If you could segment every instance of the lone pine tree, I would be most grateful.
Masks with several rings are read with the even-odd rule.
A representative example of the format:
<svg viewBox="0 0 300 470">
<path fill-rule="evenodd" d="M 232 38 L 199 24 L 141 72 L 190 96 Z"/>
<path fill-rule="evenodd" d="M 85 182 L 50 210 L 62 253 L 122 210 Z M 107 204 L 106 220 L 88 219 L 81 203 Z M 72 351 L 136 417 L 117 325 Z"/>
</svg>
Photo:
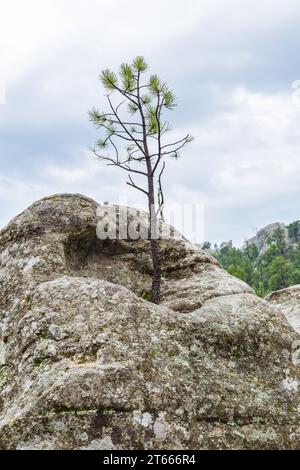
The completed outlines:
<svg viewBox="0 0 300 470">
<path fill-rule="evenodd" d="M 153 270 L 152 287 L 152 302 L 158 303 L 160 298 L 161 274 L 161 261 L 158 244 L 158 226 L 159 218 L 162 218 L 164 203 L 164 195 L 162 187 L 162 177 L 166 166 L 165 157 L 179 158 L 179 152 L 191 139 L 189 134 L 181 139 L 170 142 L 165 140 L 165 136 L 169 129 L 169 124 L 163 117 L 163 112 L 167 109 L 173 109 L 175 105 L 175 96 L 166 83 L 161 81 L 158 76 L 145 74 L 149 67 L 142 56 L 137 56 L 132 64 L 122 63 L 118 74 L 108 69 L 103 70 L 99 77 L 106 91 L 106 96 L 108 104 L 108 112 L 101 112 L 94 108 L 89 112 L 90 120 L 102 131 L 102 135 L 93 149 L 94 154 L 102 161 L 122 169 L 128 173 L 128 179 L 127 184 L 147 196 L 149 212 L 149 226 L 151 253 Z M 133 177 L 145 178 L 145 186 L 133 180 Z"/>
</svg>

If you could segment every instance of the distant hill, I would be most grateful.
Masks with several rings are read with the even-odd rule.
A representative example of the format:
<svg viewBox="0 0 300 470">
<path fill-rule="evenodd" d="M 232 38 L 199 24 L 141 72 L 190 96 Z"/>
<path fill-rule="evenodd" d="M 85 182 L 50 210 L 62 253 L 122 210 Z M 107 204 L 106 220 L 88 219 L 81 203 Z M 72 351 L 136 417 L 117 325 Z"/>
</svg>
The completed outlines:
<svg viewBox="0 0 300 470">
<path fill-rule="evenodd" d="M 278 230 L 282 230 L 284 237 L 285 243 L 287 247 L 294 246 L 300 241 L 300 221 L 298 220 L 288 225 L 278 222 L 270 224 L 263 228 L 259 230 L 255 236 L 247 240 L 243 246 L 242 249 L 246 250 L 247 246 L 252 243 L 256 245 L 260 254 L 264 253 L 269 247 L 270 238 L 276 238 L 276 234 Z"/>
<path fill-rule="evenodd" d="M 255 236 L 246 241 L 241 248 L 234 247 L 231 241 L 222 243 L 220 246 L 215 245 L 213 249 L 209 242 L 205 242 L 202 246 L 203 249 L 217 258 L 225 269 L 231 274 L 245 281 L 255 290 L 258 295 L 263 296 L 272 291 L 282 289 L 296 284 L 300 284 L 300 220 L 297 220 L 287 225 L 277 222 L 269 225 L 259 230 Z"/>
</svg>

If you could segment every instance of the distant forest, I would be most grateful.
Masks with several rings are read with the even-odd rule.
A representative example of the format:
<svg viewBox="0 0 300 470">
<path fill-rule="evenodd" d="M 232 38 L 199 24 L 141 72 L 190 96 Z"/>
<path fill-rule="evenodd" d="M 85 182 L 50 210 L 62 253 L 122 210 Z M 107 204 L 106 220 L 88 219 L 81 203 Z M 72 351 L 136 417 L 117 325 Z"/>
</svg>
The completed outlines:
<svg viewBox="0 0 300 470">
<path fill-rule="evenodd" d="M 231 274 L 244 281 L 252 287 L 259 296 L 263 297 L 272 291 L 277 290 L 297 284 L 300 284 L 300 221 L 295 221 L 287 226 L 288 232 L 288 239 L 283 228 L 279 226 L 265 241 L 265 249 L 260 253 L 257 247 L 254 243 L 248 243 L 241 249 L 230 246 L 225 246 L 212 253 L 214 257 L 218 259 L 222 266 Z"/>
</svg>

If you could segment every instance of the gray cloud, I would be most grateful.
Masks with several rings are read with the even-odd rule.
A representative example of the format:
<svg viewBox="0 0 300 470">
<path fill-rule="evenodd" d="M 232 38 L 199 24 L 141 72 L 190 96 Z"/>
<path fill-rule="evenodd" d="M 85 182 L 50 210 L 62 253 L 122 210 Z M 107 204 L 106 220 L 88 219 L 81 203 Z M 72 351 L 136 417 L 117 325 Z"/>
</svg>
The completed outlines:
<svg viewBox="0 0 300 470">
<path fill-rule="evenodd" d="M 223 0 L 155 1 L 148 4 L 133 0 L 129 2 L 121 0 L 108 4 L 94 0 L 72 2 L 68 0 L 44 0 L 42 8 L 39 1 L 29 0 L 22 5 L 15 0 L 5 4 L 3 15 L 5 27 L 0 31 L 1 64 L 0 77 L 6 82 L 7 103 L 0 106 L 0 226 L 37 198 L 56 192 L 81 192 L 99 200 L 116 200 L 119 193 L 135 204 L 138 197 L 124 183 L 123 175 L 96 162 L 87 150 L 98 135 L 87 120 L 87 111 L 91 106 L 104 104 L 103 95 L 97 76 L 103 67 L 117 67 L 122 61 L 131 60 L 136 54 L 143 54 L 152 66 L 175 90 L 179 105 L 171 117 L 176 134 L 190 131 L 196 137 L 179 162 L 168 161 L 169 177 L 165 180 L 167 200 L 204 203 L 206 216 L 205 237 L 218 242 L 232 237 L 236 243 L 251 235 L 254 228 L 276 220 L 288 221 L 299 218 L 299 190 L 300 167 L 299 150 L 300 139 L 298 127 L 300 104 L 292 97 L 291 82 L 300 78 L 300 60 L 297 48 L 300 34 L 300 5 L 297 0 L 284 2 Z M 13 14 L 16 6 L 21 9 L 19 19 Z"/>
</svg>

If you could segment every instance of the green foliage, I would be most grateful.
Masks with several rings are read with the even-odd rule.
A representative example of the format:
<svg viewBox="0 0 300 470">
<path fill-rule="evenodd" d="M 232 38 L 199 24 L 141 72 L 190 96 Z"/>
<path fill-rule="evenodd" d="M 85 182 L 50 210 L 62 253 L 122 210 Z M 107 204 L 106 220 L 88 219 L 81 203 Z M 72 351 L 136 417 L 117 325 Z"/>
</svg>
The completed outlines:
<svg viewBox="0 0 300 470">
<path fill-rule="evenodd" d="M 138 115 L 142 112 L 145 116 L 147 129 L 150 136 L 161 136 L 169 130 L 169 126 L 167 121 L 163 120 L 162 114 L 164 109 L 172 110 L 176 105 L 176 99 L 175 94 L 171 91 L 166 82 L 164 82 L 155 74 L 147 76 L 142 84 L 141 75 L 148 70 L 148 65 L 142 56 L 137 56 L 132 63 L 122 63 L 117 74 L 109 69 L 102 70 L 99 77 L 109 97 L 113 91 L 117 91 L 124 99 L 127 103 L 127 110 L 130 115 Z M 114 130 L 111 126 L 111 121 L 107 114 L 100 112 L 95 108 L 88 112 L 90 120 L 99 128 L 105 129 L 106 137 L 114 135 Z M 169 155 L 174 158 L 178 158 L 179 154 L 175 151 Z M 193 138 L 187 136 L 185 143 L 191 142 Z M 133 128 L 132 133 L 138 133 L 137 128 Z M 104 139 L 105 144 L 108 142 Z M 124 128 L 120 131 L 124 132 Z M 102 143 L 99 147 L 103 147 Z"/>
<path fill-rule="evenodd" d="M 91 121 L 96 125 L 99 127 L 100 127 L 107 122 L 107 119 L 104 113 L 99 112 L 96 108 L 91 108 L 93 109 L 88 112 L 90 121 Z"/>
<path fill-rule="evenodd" d="M 167 88 L 163 90 L 163 93 L 164 105 L 167 109 L 171 109 L 176 105 L 175 100 L 176 102 L 176 98 L 173 92 Z"/>
<path fill-rule="evenodd" d="M 147 126 L 148 130 L 151 134 L 155 134 L 158 132 L 159 120 L 157 116 L 156 108 L 152 106 L 149 106 L 147 110 L 146 118 L 147 120 Z"/>
<path fill-rule="evenodd" d="M 99 78 L 106 91 L 108 109 L 105 113 L 93 107 L 89 112 L 89 119 L 102 134 L 92 149 L 99 160 L 104 161 L 109 165 L 114 165 L 128 172 L 138 173 L 142 175 L 146 174 L 148 166 L 146 164 L 145 172 L 139 168 L 135 168 L 134 165 L 139 165 L 149 158 L 152 166 L 156 170 L 161 171 L 160 165 L 166 157 L 176 159 L 180 158 L 179 151 L 187 144 L 192 141 L 192 137 L 188 135 L 178 141 L 166 142 L 166 134 L 170 129 L 169 122 L 164 118 L 165 111 L 170 110 L 175 106 L 176 97 L 165 82 L 160 79 L 156 74 L 145 73 L 148 69 L 148 65 L 142 56 L 138 56 L 131 63 L 123 62 L 116 73 L 108 68 L 101 71 Z M 143 189 L 139 187 L 129 178 L 128 184 L 142 191 Z M 151 150 L 156 150 L 149 152 L 151 142 Z"/>
<path fill-rule="evenodd" d="M 108 69 L 106 69 L 102 71 L 99 77 L 105 89 L 109 91 L 113 91 L 118 85 L 118 79 L 116 74 L 112 71 Z"/>
<path fill-rule="evenodd" d="M 152 100 L 151 96 L 147 95 L 142 95 L 141 98 L 142 101 L 145 106 L 149 105 L 150 103 L 151 105 Z"/>
<path fill-rule="evenodd" d="M 123 63 L 120 68 L 120 76 L 122 81 L 122 85 L 124 90 L 129 91 L 133 90 L 136 85 L 136 79 L 132 66 L 126 63 Z"/>
<path fill-rule="evenodd" d="M 276 256 L 266 268 L 266 273 L 268 276 L 268 286 L 270 290 L 278 290 L 287 287 L 291 278 L 292 270 L 292 266 L 290 262 L 286 260 L 285 256 Z"/>
<path fill-rule="evenodd" d="M 138 56 L 134 59 L 133 63 L 133 67 L 135 70 L 136 71 L 141 73 L 145 72 L 148 68 L 148 64 L 147 64 L 142 56 Z"/>
<path fill-rule="evenodd" d="M 267 239 L 268 248 L 260 256 L 256 244 L 248 244 L 243 250 L 233 247 L 227 246 L 222 249 L 216 251 L 214 255 L 228 272 L 249 284 L 256 292 L 259 296 L 263 297 L 272 291 L 281 289 L 296 284 L 300 284 L 300 241 L 297 240 L 296 236 L 300 227 L 297 223 L 290 224 L 289 235 L 290 239 L 298 242 L 288 248 L 286 243 L 284 231 L 281 227 L 275 230 L 271 237 Z"/>
<path fill-rule="evenodd" d="M 126 105 L 128 106 L 128 110 L 131 115 L 134 115 L 138 110 L 138 108 L 134 103 L 130 102 Z"/>
<path fill-rule="evenodd" d="M 290 238 L 296 242 L 300 240 L 300 221 L 298 220 L 297 220 L 288 225 L 288 233 Z"/>
<path fill-rule="evenodd" d="M 162 177 L 165 167 L 165 159 L 171 156 L 178 157 L 178 151 L 191 141 L 190 136 L 186 135 L 182 139 L 166 142 L 165 135 L 170 126 L 163 116 L 165 111 L 175 106 L 175 96 L 166 83 L 161 81 L 157 75 L 143 74 L 149 68 L 143 57 L 137 56 L 131 64 L 123 62 L 116 73 L 108 69 L 102 70 L 99 77 L 106 91 L 106 97 L 108 109 L 106 113 L 100 112 L 94 107 L 89 113 L 89 117 L 92 122 L 101 132 L 101 136 L 92 149 L 97 158 L 110 166 L 114 166 L 126 172 L 128 178 L 126 184 L 146 195 L 150 209 L 149 218 L 151 237 L 151 251 L 153 274 L 151 301 L 158 303 L 160 298 L 161 264 L 156 238 L 153 234 L 163 216 L 164 199 Z M 142 179 L 141 183 L 135 180 L 136 176 Z M 149 297 L 149 292 L 144 292 L 145 298 Z"/>
<path fill-rule="evenodd" d="M 106 139 L 103 139 L 101 138 L 97 140 L 96 144 L 98 148 L 102 148 L 103 149 L 107 147 L 107 143 Z"/>
<path fill-rule="evenodd" d="M 156 95 L 160 92 L 161 92 L 161 83 L 159 77 L 156 75 L 151 75 L 150 78 L 149 82 L 149 86 L 150 92 Z"/>
<path fill-rule="evenodd" d="M 271 247 L 272 245 L 277 250 L 278 254 L 283 255 L 286 247 L 285 237 L 285 233 L 283 228 L 279 225 L 274 231 L 272 235 L 268 237 L 267 242 Z"/>
<path fill-rule="evenodd" d="M 151 302 L 152 298 L 152 294 L 151 290 L 143 290 L 140 295 L 142 298 L 150 302 Z"/>
</svg>

